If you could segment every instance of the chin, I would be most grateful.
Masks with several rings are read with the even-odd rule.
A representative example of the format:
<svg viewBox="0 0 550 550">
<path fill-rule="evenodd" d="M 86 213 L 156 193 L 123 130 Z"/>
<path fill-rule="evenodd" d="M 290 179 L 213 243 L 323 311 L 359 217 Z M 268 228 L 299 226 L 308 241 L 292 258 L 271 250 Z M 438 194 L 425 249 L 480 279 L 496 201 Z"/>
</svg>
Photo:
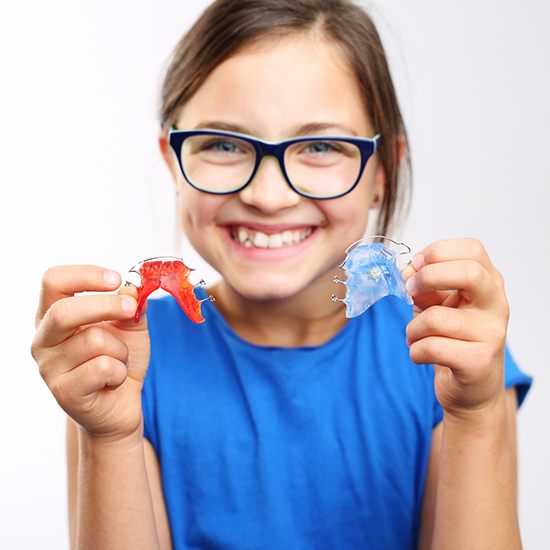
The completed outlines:
<svg viewBox="0 0 550 550">
<path fill-rule="evenodd" d="M 275 301 L 289 299 L 293 297 L 306 288 L 307 284 L 301 284 L 296 280 L 289 280 L 288 275 L 283 278 L 279 276 L 272 277 L 264 275 L 258 278 L 250 277 L 245 281 L 240 280 L 239 282 L 227 281 L 230 286 L 240 295 L 247 300 L 256 301 Z"/>
</svg>

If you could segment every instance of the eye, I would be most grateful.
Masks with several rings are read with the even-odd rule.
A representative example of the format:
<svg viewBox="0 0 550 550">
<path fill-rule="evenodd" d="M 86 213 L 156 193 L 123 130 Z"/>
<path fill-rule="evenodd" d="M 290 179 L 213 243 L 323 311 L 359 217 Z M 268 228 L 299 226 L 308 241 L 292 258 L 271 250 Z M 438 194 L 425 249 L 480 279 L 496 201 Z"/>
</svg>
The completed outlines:
<svg viewBox="0 0 550 550">
<path fill-rule="evenodd" d="M 304 149 L 306 153 L 318 155 L 330 153 L 335 152 L 341 152 L 341 148 L 337 144 L 333 142 L 323 141 L 309 143 Z"/>
<path fill-rule="evenodd" d="M 212 152 L 217 153 L 223 153 L 227 154 L 243 152 L 238 145 L 232 141 L 226 140 L 215 140 L 207 143 L 203 146 L 203 150 Z"/>
</svg>

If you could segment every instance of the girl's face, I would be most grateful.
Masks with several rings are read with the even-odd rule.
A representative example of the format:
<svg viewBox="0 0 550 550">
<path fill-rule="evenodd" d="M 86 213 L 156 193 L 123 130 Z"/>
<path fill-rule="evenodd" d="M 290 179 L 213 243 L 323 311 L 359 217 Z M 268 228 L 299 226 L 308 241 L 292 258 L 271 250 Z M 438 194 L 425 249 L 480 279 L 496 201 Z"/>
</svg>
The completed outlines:
<svg viewBox="0 0 550 550">
<path fill-rule="evenodd" d="M 255 300 L 279 300 L 291 297 L 305 289 L 326 288 L 331 281 L 330 273 L 342 260 L 347 246 L 364 235 L 369 209 L 381 203 L 384 186 L 384 174 L 375 154 L 368 162 L 361 180 L 352 192 L 340 198 L 318 201 L 301 197 L 289 187 L 275 159 L 268 157 L 263 161 L 253 181 L 241 192 L 229 195 L 211 195 L 195 190 L 184 180 L 174 155 L 166 146 L 166 138 L 161 138 L 161 146 L 178 187 L 179 212 L 185 234 L 198 253 L 222 275 L 226 284 L 244 298 Z M 244 49 L 218 66 L 195 94 L 184 106 L 177 121 L 178 129 L 216 128 L 249 134 L 270 141 L 278 141 L 301 135 L 337 135 L 371 137 L 375 132 L 366 113 L 358 86 L 339 47 L 318 37 L 307 35 L 294 35 L 286 38 L 269 39 Z M 275 248 L 244 246 L 234 237 L 240 233 L 252 242 L 266 240 L 259 232 L 278 243 L 279 239 L 289 240 L 289 230 L 292 236 L 292 243 Z"/>
</svg>

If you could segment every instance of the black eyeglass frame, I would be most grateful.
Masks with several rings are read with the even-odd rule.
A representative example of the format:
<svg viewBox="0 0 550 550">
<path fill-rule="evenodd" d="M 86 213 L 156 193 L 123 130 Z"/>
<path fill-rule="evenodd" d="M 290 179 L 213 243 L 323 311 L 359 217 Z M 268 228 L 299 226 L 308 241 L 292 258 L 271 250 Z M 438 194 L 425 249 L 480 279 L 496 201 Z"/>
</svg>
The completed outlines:
<svg viewBox="0 0 550 550">
<path fill-rule="evenodd" d="M 271 156 L 276 158 L 287 183 L 298 195 L 308 198 L 319 200 L 335 199 L 350 193 L 357 185 L 362 176 L 368 159 L 378 150 L 382 135 L 377 134 L 371 138 L 344 136 L 302 136 L 277 142 L 272 142 L 259 139 L 249 135 L 240 133 L 213 129 L 182 130 L 172 127 L 168 135 L 168 141 L 175 153 L 182 173 L 187 182 L 194 188 L 202 192 L 218 195 L 226 195 L 240 192 L 253 180 L 264 157 Z M 349 189 L 336 195 L 326 196 L 317 196 L 302 192 L 293 185 L 286 171 L 284 156 L 287 148 L 293 144 L 312 140 L 316 142 L 331 141 L 340 141 L 355 145 L 360 150 L 360 166 L 356 180 Z M 190 180 L 185 171 L 181 156 L 182 147 L 185 140 L 192 137 L 202 135 L 213 135 L 223 137 L 236 138 L 246 142 L 253 146 L 256 153 L 254 166 L 250 177 L 242 186 L 230 191 L 211 191 L 200 188 Z"/>
</svg>

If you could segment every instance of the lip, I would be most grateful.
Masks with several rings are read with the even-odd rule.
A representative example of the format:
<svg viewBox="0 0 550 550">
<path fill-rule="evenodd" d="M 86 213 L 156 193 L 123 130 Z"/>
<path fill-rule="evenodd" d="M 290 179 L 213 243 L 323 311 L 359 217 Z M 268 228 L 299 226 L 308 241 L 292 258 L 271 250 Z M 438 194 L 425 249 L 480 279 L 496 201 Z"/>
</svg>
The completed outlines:
<svg viewBox="0 0 550 550">
<path fill-rule="evenodd" d="M 302 223 L 286 224 L 266 224 L 254 222 L 237 221 L 233 222 L 228 222 L 223 224 L 223 228 L 239 227 L 243 227 L 262 232 L 269 235 L 277 233 L 281 233 L 288 230 L 292 231 L 302 229 L 314 228 L 313 230 L 317 229 L 318 224 L 306 224 Z"/>
<path fill-rule="evenodd" d="M 317 239 L 319 231 L 317 226 L 298 224 L 265 225 L 261 224 L 249 224 L 240 222 L 238 223 L 220 226 L 225 239 L 233 251 L 236 252 L 241 259 L 260 261 L 280 261 L 298 255 L 311 245 Z M 231 234 L 231 226 L 236 226 L 247 227 L 270 234 L 292 229 L 305 228 L 313 228 L 312 233 L 305 239 L 297 244 L 289 245 L 279 248 L 258 248 L 254 247 L 246 248 L 232 239 Z M 267 232 L 271 229 L 270 233 Z"/>
</svg>

